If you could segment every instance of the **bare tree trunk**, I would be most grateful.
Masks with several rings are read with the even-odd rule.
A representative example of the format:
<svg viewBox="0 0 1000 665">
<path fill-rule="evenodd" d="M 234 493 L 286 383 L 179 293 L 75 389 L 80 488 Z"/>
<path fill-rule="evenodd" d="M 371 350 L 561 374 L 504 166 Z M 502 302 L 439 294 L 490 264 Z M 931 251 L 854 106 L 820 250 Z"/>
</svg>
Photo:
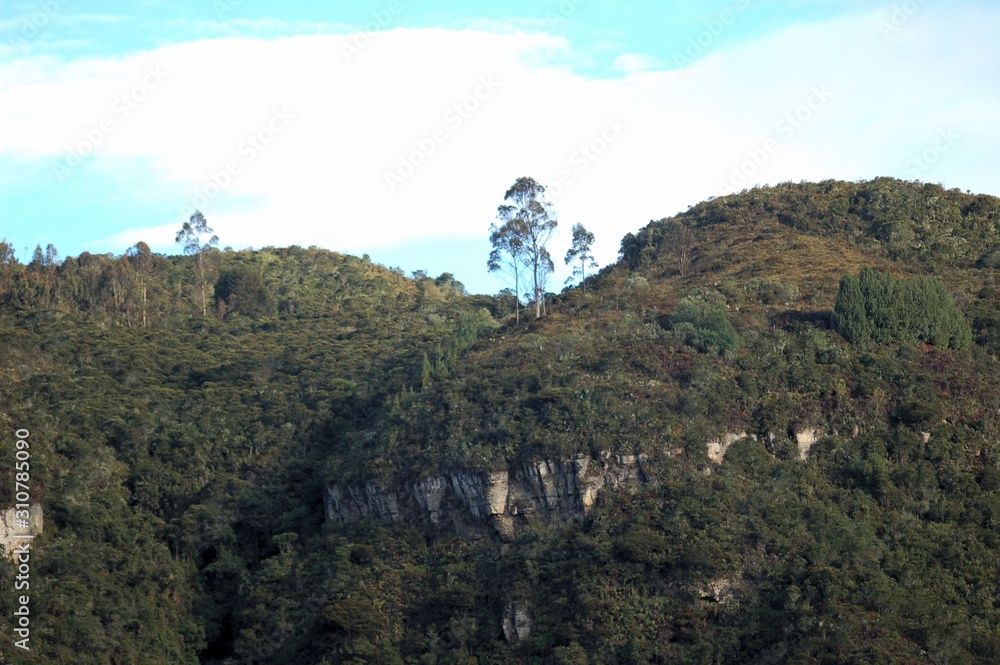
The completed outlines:
<svg viewBox="0 0 1000 665">
<path fill-rule="evenodd" d="M 515 294 L 516 322 L 516 326 L 519 326 L 520 294 L 519 275 L 519 271 L 515 263 Z"/>
<path fill-rule="evenodd" d="M 687 226 L 682 222 L 676 221 L 669 230 L 668 241 L 670 245 L 670 249 L 677 259 L 678 265 L 678 270 L 681 277 L 685 277 L 688 272 L 690 261 L 690 256 L 697 243 L 695 236 Z"/>
<path fill-rule="evenodd" d="M 540 318 L 541 314 L 540 288 L 539 281 L 539 265 L 540 259 L 536 257 L 533 262 L 533 281 L 535 313 L 535 319 Z"/>
<path fill-rule="evenodd" d="M 205 289 L 204 268 L 202 254 L 199 253 L 197 261 L 200 277 L 202 313 L 203 317 L 207 316 Z"/>
</svg>

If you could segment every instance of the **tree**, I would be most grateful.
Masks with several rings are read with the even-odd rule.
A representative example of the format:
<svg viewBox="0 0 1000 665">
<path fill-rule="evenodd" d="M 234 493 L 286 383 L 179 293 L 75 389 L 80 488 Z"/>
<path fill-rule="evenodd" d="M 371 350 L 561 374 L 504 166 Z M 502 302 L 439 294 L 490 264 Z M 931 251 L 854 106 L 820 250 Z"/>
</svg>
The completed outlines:
<svg viewBox="0 0 1000 665">
<path fill-rule="evenodd" d="M 595 239 L 594 233 L 589 232 L 581 223 L 576 223 L 572 230 L 572 245 L 565 257 L 565 262 L 567 266 L 578 259 L 581 264 L 573 269 L 573 275 L 580 277 L 582 287 L 585 292 L 586 268 L 596 268 L 597 264 L 593 257 L 591 249 Z"/>
<path fill-rule="evenodd" d="M 453 291 L 460 295 L 466 295 L 466 291 L 463 283 L 455 279 L 454 274 L 447 272 L 441 273 L 441 275 L 434 279 L 434 283 L 438 288 Z"/>
<path fill-rule="evenodd" d="M 903 311 L 901 300 L 902 292 L 896 279 L 889 271 L 879 272 L 866 265 L 860 271 L 858 281 L 866 312 L 870 324 L 873 337 L 877 343 L 886 344 L 902 340 L 906 333 L 901 317 Z"/>
<path fill-rule="evenodd" d="M 551 211 L 551 204 L 543 200 L 546 187 L 531 178 L 521 176 L 505 194 L 504 200 L 510 202 L 498 207 L 498 218 L 505 223 L 502 227 L 516 246 L 530 275 L 535 307 L 535 319 L 539 318 L 543 312 L 545 287 L 549 276 L 555 269 L 546 245 L 558 224 Z"/>
<path fill-rule="evenodd" d="M 18 264 L 15 254 L 13 245 L 7 242 L 5 238 L 0 241 L 0 302 L 9 297 L 9 290 L 10 286 L 9 281 L 15 272 Z"/>
<path fill-rule="evenodd" d="M 4 265 L 4 266 L 17 264 L 17 260 L 15 254 L 14 246 L 4 239 L 0 241 L 0 265 Z"/>
<path fill-rule="evenodd" d="M 871 324 L 866 314 L 865 303 L 858 280 L 853 275 L 846 275 L 841 279 L 840 286 L 835 305 L 832 322 L 834 329 L 839 331 L 849 342 L 857 344 L 866 342 L 871 340 L 872 336 Z"/>
<path fill-rule="evenodd" d="M 936 278 L 922 277 L 907 281 L 898 279 L 888 271 L 880 272 L 866 266 L 861 271 L 857 279 L 850 275 L 844 276 L 841 281 L 833 316 L 833 327 L 852 343 L 864 343 L 873 339 L 880 344 L 911 344 L 918 342 L 958 349 L 968 348 L 972 340 L 971 328 L 945 285 Z"/>
<path fill-rule="evenodd" d="M 525 251 L 523 245 L 523 234 L 519 228 L 521 224 L 519 220 L 512 219 L 507 221 L 501 226 L 491 224 L 491 243 L 493 247 L 488 260 L 487 267 L 490 272 L 504 271 L 513 281 L 513 292 L 515 299 L 516 325 L 519 325 L 520 291 L 521 272 L 525 265 Z"/>
<path fill-rule="evenodd" d="M 139 283 L 139 290 L 141 294 L 141 312 L 142 328 L 148 327 L 147 308 L 147 277 L 152 269 L 153 264 L 152 253 L 148 245 L 145 242 L 141 241 L 125 252 L 129 264 L 133 267 Z"/>
<path fill-rule="evenodd" d="M 684 343 L 701 351 L 717 355 L 734 352 L 738 349 L 742 341 L 730 323 L 727 312 L 724 306 L 693 297 L 687 297 L 680 301 L 677 309 L 670 317 L 671 328 Z"/>
<path fill-rule="evenodd" d="M 30 269 L 40 274 L 39 283 L 42 290 L 47 297 L 53 297 L 52 289 L 54 288 L 55 278 L 54 271 L 47 268 L 53 267 L 57 264 L 58 252 L 52 244 L 48 244 L 44 251 L 39 243 L 34 250 L 31 262 L 28 264 Z"/>
<path fill-rule="evenodd" d="M 45 257 L 44 253 L 40 244 L 38 244 L 34 250 L 31 262 L 29 264 L 30 267 L 36 267 L 36 268 L 45 266 Z"/>
<path fill-rule="evenodd" d="M 202 236 L 212 234 L 213 230 L 209 227 L 205 218 L 200 211 L 196 211 L 191 216 L 189 221 L 184 223 L 176 235 L 175 242 L 181 244 L 185 254 L 196 256 L 196 266 L 199 273 L 202 310 L 202 315 L 207 316 L 206 297 L 205 261 L 204 256 L 206 252 L 217 245 L 219 241 L 218 236 L 214 235 L 202 245 Z"/>
<path fill-rule="evenodd" d="M 690 263 L 690 256 L 697 243 L 694 235 L 688 226 L 680 220 L 675 219 L 668 222 L 665 229 L 667 247 L 677 260 L 678 269 L 681 277 L 686 276 Z"/>
<path fill-rule="evenodd" d="M 236 266 L 223 271 L 215 286 L 215 297 L 217 302 L 224 305 L 226 311 L 236 312 L 252 318 L 259 318 L 267 316 L 273 313 L 273 300 L 259 269 L 248 266 Z"/>
<path fill-rule="evenodd" d="M 904 314 L 907 326 L 918 340 L 937 346 L 958 349 L 968 348 L 972 341 L 972 331 L 970 325 L 956 305 L 952 295 L 940 280 L 930 277 L 919 277 L 904 284 L 903 302 L 905 309 Z"/>
</svg>

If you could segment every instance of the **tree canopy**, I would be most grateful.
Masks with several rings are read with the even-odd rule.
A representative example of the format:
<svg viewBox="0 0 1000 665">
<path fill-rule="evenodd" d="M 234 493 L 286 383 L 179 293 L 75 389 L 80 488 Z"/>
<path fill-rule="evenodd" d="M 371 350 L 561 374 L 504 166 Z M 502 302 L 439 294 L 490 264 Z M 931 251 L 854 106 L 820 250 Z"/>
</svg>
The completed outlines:
<svg viewBox="0 0 1000 665">
<path fill-rule="evenodd" d="M 544 199 L 545 186 L 528 177 L 520 177 L 503 196 L 506 203 L 498 207 L 498 218 L 503 224 L 493 231 L 494 251 L 501 251 L 509 257 L 509 261 L 519 261 L 526 269 L 531 281 L 535 318 L 539 318 L 544 310 L 544 299 L 547 280 L 554 267 L 547 245 L 557 226 L 551 204 Z M 490 266 L 497 265 L 491 253 Z"/>
<path fill-rule="evenodd" d="M 595 240 L 594 234 L 590 232 L 580 223 L 575 223 L 572 230 L 572 244 L 565 257 L 566 265 L 579 261 L 579 265 L 575 266 L 573 270 L 573 276 L 579 278 L 584 289 L 586 289 L 586 282 L 587 270 L 596 268 L 597 264 L 592 253 L 592 247 Z"/>
<path fill-rule="evenodd" d="M 848 274 L 842 278 L 833 315 L 833 326 L 852 343 L 862 344 L 867 342 L 909 344 L 920 342 L 948 348 L 963 349 L 968 347 L 972 340 L 971 328 L 944 284 L 936 278 L 923 276 L 901 281 L 889 272 L 879 272 L 867 266 L 861 269 L 858 279 Z"/>
</svg>

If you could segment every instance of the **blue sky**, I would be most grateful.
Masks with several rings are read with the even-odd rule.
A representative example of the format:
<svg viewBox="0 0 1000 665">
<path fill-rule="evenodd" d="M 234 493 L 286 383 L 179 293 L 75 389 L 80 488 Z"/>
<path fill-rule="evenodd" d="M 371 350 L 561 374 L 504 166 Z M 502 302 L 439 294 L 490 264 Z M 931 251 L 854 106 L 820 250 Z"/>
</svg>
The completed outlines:
<svg viewBox="0 0 1000 665">
<path fill-rule="evenodd" d="M 568 271 L 560 265 L 573 223 L 582 222 L 596 234 L 599 262 L 612 262 L 623 234 L 705 199 L 758 184 L 829 178 L 854 180 L 886 175 L 999 195 L 1000 87 L 998 79 L 1000 8 L 989 2 L 738 0 L 700 2 L 575 0 L 493 3 L 391 0 L 346 3 L 227 0 L 108 2 L 38 0 L 0 5 L 0 230 L 25 260 L 36 243 L 53 243 L 64 256 L 86 251 L 120 253 L 141 239 L 163 253 L 174 253 L 173 233 L 196 207 L 202 210 L 226 247 L 313 245 L 358 254 L 407 271 L 452 272 L 473 291 L 494 292 L 505 285 L 487 274 L 488 230 L 504 192 L 520 175 L 548 183 L 561 228 L 550 249 L 561 268 L 552 283 L 560 286 Z"/>
</svg>

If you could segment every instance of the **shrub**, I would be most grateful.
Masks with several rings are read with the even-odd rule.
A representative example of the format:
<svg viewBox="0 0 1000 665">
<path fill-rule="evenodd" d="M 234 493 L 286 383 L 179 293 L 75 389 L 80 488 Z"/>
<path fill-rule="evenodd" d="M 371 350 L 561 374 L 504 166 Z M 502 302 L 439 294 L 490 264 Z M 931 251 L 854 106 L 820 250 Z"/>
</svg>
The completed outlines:
<svg viewBox="0 0 1000 665">
<path fill-rule="evenodd" d="M 726 309 L 722 306 L 709 303 L 699 298 L 685 298 L 679 304 L 677 309 L 670 318 L 671 329 L 684 343 L 701 351 L 718 355 L 733 352 L 739 348 L 741 340 L 730 323 Z"/>
<path fill-rule="evenodd" d="M 800 295 L 797 285 L 783 283 L 776 278 L 768 277 L 762 278 L 756 277 L 749 280 L 744 288 L 753 297 L 764 304 L 789 304 L 798 300 Z"/>
<path fill-rule="evenodd" d="M 239 313 L 252 318 L 264 317 L 274 313 L 274 304 L 271 295 L 264 282 L 261 272 L 254 268 L 247 266 L 238 266 L 223 270 L 215 286 L 215 297 L 217 302 L 225 305 L 226 311 Z"/>
</svg>

